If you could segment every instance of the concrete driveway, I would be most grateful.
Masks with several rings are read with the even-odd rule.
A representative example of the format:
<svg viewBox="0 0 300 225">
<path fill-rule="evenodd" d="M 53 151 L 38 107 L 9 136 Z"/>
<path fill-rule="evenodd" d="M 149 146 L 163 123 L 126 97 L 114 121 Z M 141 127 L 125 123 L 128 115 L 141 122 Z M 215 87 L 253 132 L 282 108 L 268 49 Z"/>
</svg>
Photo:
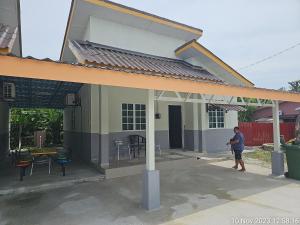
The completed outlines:
<svg viewBox="0 0 300 225">
<path fill-rule="evenodd" d="M 289 218 L 295 222 L 300 218 L 300 182 L 279 178 L 273 178 L 267 175 L 270 170 L 256 165 L 248 166 L 248 173 L 241 173 L 231 169 L 231 161 L 212 162 L 204 160 L 187 159 L 161 164 L 161 209 L 149 212 L 140 207 L 142 176 L 139 175 L 96 182 L 89 182 L 55 190 L 10 196 L 0 196 L 0 225 L 7 225 L 48 225 L 52 224 L 69 225 L 119 224 L 126 225 L 159 224 L 163 223 L 174 224 L 242 224 L 242 220 L 262 218 L 268 220 L 273 219 L 276 223 L 281 220 Z"/>
</svg>

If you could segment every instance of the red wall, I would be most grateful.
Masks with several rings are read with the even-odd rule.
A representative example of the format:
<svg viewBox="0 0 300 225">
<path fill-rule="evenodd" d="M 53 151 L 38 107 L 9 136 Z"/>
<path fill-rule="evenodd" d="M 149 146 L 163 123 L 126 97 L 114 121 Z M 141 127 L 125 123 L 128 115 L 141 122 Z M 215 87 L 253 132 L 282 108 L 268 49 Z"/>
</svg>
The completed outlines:
<svg viewBox="0 0 300 225">
<path fill-rule="evenodd" d="M 245 139 L 245 145 L 248 146 L 259 146 L 265 143 L 273 143 L 273 124 L 271 123 L 267 123 L 245 122 L 240 122 L 239 125 L 241 131 L 244 135 Z M 293 123 L 280 123 L 280 131 L 281 135 L 284 135 L 285 141 L 287 141 L 294 138 L 295 136 L 295 124 Z"/>
</svg>

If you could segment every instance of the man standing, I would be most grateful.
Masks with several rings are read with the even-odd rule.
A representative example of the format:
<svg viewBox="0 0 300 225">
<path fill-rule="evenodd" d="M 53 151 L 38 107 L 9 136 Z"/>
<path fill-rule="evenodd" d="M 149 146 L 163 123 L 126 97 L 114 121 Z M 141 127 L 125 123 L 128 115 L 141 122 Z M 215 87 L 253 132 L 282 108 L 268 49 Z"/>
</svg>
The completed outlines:
<svg viewBox="0 0 300 225">
<path fill-rule="evenodd" d="M 230 144 L 231 145 L 235 155 L 235 165 L 231 168 L 238 169 L 238 165 L 240 164 L 242 168 L 238 171 L 242 171 L 242 172 L 246 171 L 245 167 L 244 162 L 242 159 L 242 153 L 244 149 L 244 135 L 240 132 L 239 127 L 235 127 L 234 130 L 235 136 L 226 144 Z"/>
</svg>

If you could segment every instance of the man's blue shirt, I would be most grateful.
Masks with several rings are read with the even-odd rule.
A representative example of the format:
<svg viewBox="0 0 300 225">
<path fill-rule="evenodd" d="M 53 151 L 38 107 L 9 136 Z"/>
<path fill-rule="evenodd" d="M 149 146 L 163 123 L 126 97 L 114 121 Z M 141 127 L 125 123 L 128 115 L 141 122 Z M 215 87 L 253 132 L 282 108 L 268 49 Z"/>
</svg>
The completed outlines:
<svg viewBox="0 0 300 225">
<path fill-rule="evenodd" d="M 244 149 L 244 135 L 240 132 L 238 132 L 238 134 L 237 132 L 233 138 L 234 141 L 238 140 L 239 142 L 235 144 L 232 145 L 234 151 L 237 151 L 242 152 Z"/>
</svg>

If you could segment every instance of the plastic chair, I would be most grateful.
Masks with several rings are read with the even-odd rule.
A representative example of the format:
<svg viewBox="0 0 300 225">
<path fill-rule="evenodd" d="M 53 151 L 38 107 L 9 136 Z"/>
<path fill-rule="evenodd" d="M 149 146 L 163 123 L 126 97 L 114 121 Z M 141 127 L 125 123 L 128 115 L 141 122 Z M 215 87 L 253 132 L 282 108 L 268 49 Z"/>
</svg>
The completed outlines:
<svg viewBox="0 0 300 225">
<path fill-rule="evenodd" d="M 29 161 L 21 161 L 17 163 L 16 166 L 17 167 L 20 169 L 20 181 L 23 181 L 23 177 L 25 176 L 26 172 L 26 168 L 30 166 L 31 164 L 31 162 Z"/>
<path fill-rule="evenodd" d="M 137 151 L 137 155 L 139 158 L 140 152 L 143 148 L 146 152 L 146 138 L 140 135 L 129 135 L 130 147 L 131 151 L 133 151 L 134 155 L 134 159 L 136 155 L 136 149 Z"/>
<path fill-rule="evenodd" d="M 129 141 L 121 140 L 115 140 L 114 143 L 116 147 L 117 153 L 117 159 L 119 162 L 120 158 L 120 153 L 123 151 L 128 153 L 130 161 L 131 159 L 131 151 L 130 146 L 128 142 Z"/>
<path fill-rule="evenodd" d="M 58 154 L 56 160 L 56 161 L 61 167 L 61 171 L 63 176 L 65 176 L 65 172 L 66 166 L 70 163 L 71 163 L 70 155 L 70 151 L 67 150 L 63 148 L 60 148 L 57 150 Z"/>
<path fill-rule="evenodd" d="M 43 165 L 48 165 L 48 172 L 50 176 L 51 172 L 51 167 L 52 163 L 51 161 L 51 157 L 46 155 L 42 155 L 40 156 L 36 156 L 32 158 L 32 160 L 30 176 L 32 175 L 34 166 Z"/>
</svg>

